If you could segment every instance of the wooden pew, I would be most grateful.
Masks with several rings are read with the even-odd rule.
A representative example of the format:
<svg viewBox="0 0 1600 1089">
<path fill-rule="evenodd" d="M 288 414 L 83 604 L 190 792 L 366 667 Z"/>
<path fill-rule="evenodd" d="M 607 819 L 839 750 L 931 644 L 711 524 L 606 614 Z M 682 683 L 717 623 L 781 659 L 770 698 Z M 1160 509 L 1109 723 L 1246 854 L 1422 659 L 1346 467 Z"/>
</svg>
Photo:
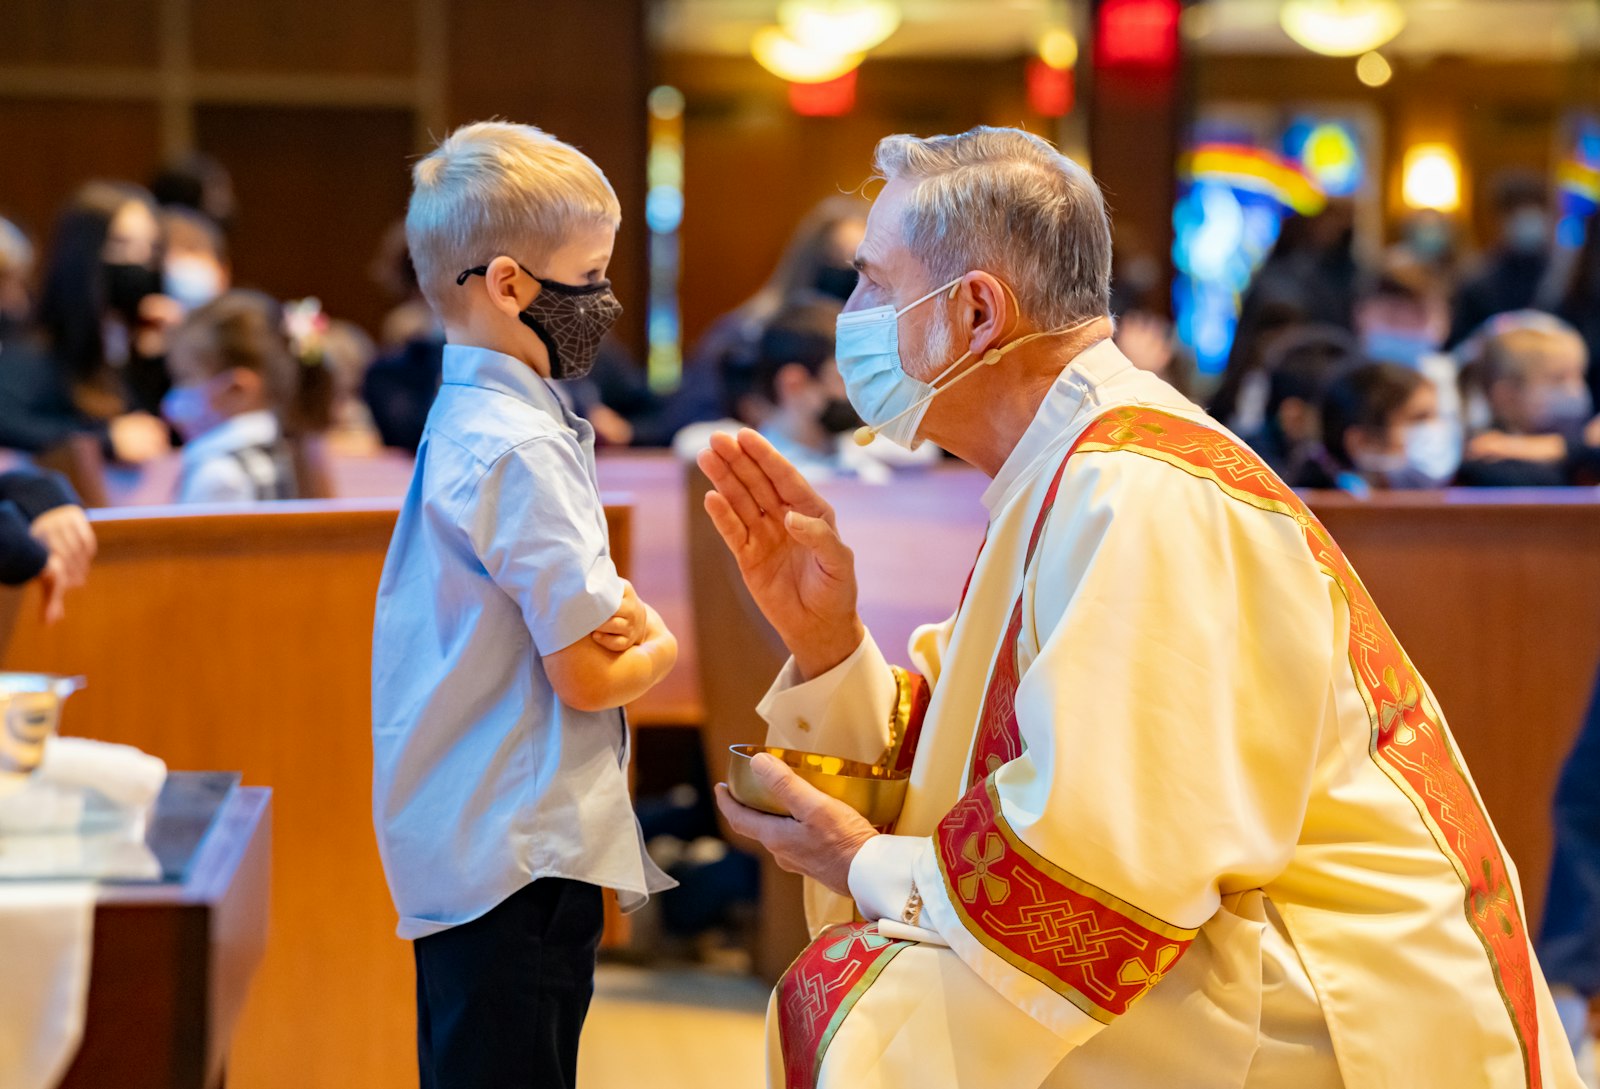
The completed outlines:
<svg viewBox="0 0 1600 1089">
<path fill-rule="evenodd" d="M 409 945 L 394 936 L 396 919 L 380 868 L 371 825 L 370 648 L 376 587 L 398 504 L 316 502 L 197 512 L 191 508 L 96 511 L 100 553 L 88 587 L 69 597 L 67 620 L 51 630 L 39 626 L 37 589 L 0 595 L 0 663 L 6 669 L 83 673 L 90 686 L 67 705 L 64 731 L 138 746 L 183 770 L 242 770 L 245 783 L 275 789 L 269 946 L 239 1027 L 229 1069 L 230 1085 L 244 1089 L 292 1085 L 304 1089 L 415 1085 L 414 986 Z M 626 567 L 632 525 L 628 508 L 607 503 L 607 516 L 618 565 Z"/>
</svg>

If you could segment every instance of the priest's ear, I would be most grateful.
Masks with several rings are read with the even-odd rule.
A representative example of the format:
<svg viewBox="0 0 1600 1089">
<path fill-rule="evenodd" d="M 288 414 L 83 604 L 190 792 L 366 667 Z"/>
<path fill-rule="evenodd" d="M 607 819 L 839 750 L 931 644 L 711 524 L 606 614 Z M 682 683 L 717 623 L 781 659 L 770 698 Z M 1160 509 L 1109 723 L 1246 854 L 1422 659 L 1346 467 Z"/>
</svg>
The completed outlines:
<svg viewBox="0 0 1600 1089">
<path fill-rule="evenodd" d="M 979 357 L 992 348 L 1001 347 L 1015 336 L 1020 319 L 1013 293 L 996 277 L 984 271 L 974 271 L 967 274 L 958 285 L 955 293 L 956 311 L 953 320 L 955 327 L 965 330 L 969 338 L 966 350 Z"/>
</svg>

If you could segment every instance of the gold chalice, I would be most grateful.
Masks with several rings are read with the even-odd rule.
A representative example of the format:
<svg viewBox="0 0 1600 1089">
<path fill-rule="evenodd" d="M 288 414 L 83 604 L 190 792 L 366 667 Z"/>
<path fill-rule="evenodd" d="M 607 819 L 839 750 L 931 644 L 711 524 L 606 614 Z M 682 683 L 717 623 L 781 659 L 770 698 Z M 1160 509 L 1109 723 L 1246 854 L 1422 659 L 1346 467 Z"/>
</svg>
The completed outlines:
<svg viewBox="0 0 1600 1089">
<path fill-rule="evenodd" d="M 727 784 L 734 799 L 747 806 L 776 816 L 791 816 L 780 801 L 771 794 L 754 773 L 751 762 L 755 755 L 765 752 L 782 761 L 806 782 L 825 794 L 847 804 L 876 827 L 885 827 L 896 820 L 903 805 L 908 779 L 907 774 L 836 756 L 755 745 L 731 745 Z"/>
</svg>

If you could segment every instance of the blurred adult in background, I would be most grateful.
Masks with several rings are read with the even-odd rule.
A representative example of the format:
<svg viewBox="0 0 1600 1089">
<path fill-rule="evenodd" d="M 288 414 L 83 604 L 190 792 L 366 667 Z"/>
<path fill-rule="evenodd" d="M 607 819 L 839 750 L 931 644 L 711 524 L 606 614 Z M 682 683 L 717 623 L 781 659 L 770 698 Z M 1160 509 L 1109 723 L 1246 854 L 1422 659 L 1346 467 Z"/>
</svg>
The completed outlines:
<svg viewBox="0 0 1600 1089">
<path fill-rule="evenodd" d="M 1239 321 L 1223 379 L 1208 409 L 1238 434 L 1253 434 L 1264 424 L 1267 382 L 1260 368 L 1273 338 L 1285 328 L 1307 321 L 1350 328 L 1359 270 L 1354 255 L 1354 210 L 1349 201 L 1335 200 L 1314 216 L 1293 215 L 1284 220 L 1273 250 L 1257 272 L 1242 301 Z"/>
<path fill-rule="evenodd" d="M 182 312 L 176 302 L 161 293 L 161 235 L 155 202 L 147 191 L 126 182 L 94 181 L 79 190 L 58 219 L 44 263 L 36 319 L 38 340 L 31 344 L 13 341 L 0 364 L 0 444 L 38 453 L 60 447 L 86 431 L 103 437 L 113 458 L 130 463 L 146 462 L 168 451 L 169 435 L 149 394 L 164 385 L 164 336 Z"/>
<path fill-rule="evenodd" d="M 169 160 L 151 180 L 150 191 L 160 205 L 185 207 L 203 214 L 224 231 L 230 230 L 236 211 L 235 194 L 231 175 L 219 160 L 203 152 L 191 152 Z"/>
<path fill-rule="evenodd" d="M 1600 366 L 1593 362 L 1600 358 L 1600 214 L 1590 217 L 1585 230 L 1585 240 L 1574 262 L 1569 279 L 1557 308 L 1558 315 L 1577 329 L 1584 340 L 1591 364 L 1587 371 L 1591 394 L 1596 404 L 1600 406 Z"/>
<path fill-rule="evenodd" d="M 810 480 L 821 480 L 834 475 L 852 476 L 868 483 L 888 483 L 895 470 L 932 466 L 943 458 L 942 450 L 930 442 L 910 451 L 879 435 L 863 445 L 855 438 L 863 422 L 849 401 L 835 358 L 836 322 L 842 307 L 834 297 L 819 295 L 801 299 L 773 317 L 758 347 L 754 377 L 754 394 L 772 406 L 758 430 Z"/>
<path fill-rule="evenodd" d="M 1324 324 L 1311 324 L 1288 331 L 1275 341 L 1263 365 L 1269 388 L 1265 420 L 1259 432 L 1242 437 L 1292 487 L 1333 487 L 1337 470 L 1330 470 L 1322 442 L 1320 411 L 1327 390 L 1337 376 L 1360 361 L 1353 336 L 1342 328 Z"/>
<path fill-rule="evenodd" d="M 192 312 L 174 334 L 170 361 L 174 383 L 164 405 L 167 417 L 185 439 L 179 502 L 248 502 L 299 497 L 301 493 L 293 443 L 327 431 L 334 384 L 321 358 L 299 357 L 286 331 L 285 313 L 276 301 L 259 292 L 235 290 Z"/>
<path fill-rule="evenodd" d="M 1449 346 L 1458 345 L 1490 318 L 1498 314 L 1525 309 L 1533 305 L 1549 270 L 1553 234 L 1548 186 L 1543 178 L 1527 172 L 1511 171 L 1497 177 L 1491 187 L 1491 200 L 1497 223 L 1497 239 L 1478 271 L 1463 283 L 1455 296 Z"/>
<path fill-rule="evenodd" d="M 1468 345 L 1471 373 L 1487 404 L 1491 426 L 1469 440 L 1459 482 L 1468 486 L 1551 486 L 1600 482 L 1600 423 L 1587 382 L 1588 350 L 1575 328 L 1555 317 L 1535 310 L 1498 315 Z"/>
<path fill-rule="evenodd" d="M 371 278 L 390 298 L 392 306 L 381 321 L 378 338 L 379 350 L 386 355 L 396 352 L 415 341 L 443 342 L 442 326 L 422 295 L 405 237 L 403 218 L 391 224 L 385 231 L 369 268 Z"/>
<path fill-rule="evenodd" d="M 1391 250 L 1391 255 L 1414 262 L 1428 271 L 1448 291 L 1453 292 L 1460 275 L 1462 261 L 1460 230 L 1454 218 L 1438 210 L 1424 209 L 1410 213 L 1401 223 L 1398 240 Z"/>
<path fill-rule="evenodd" d="M 0 348 L 25 328 L 32 305 L 30 285 L 34 267 L 35 256 L 32 244 L 23 232 L 8 220 L 0 217 Z"/>
<path fill-rule="evenodd" d="M 1366 363 L 1344 372 L 1330 383 L 1322 399 L 1321 426 L 1324 447 L 1335 471 L 1334 485 L 1361 496 L 1375 489 L 1441 488 L 1452 479 L 1460 449 L 1450 447 L 1449 432 L 1439 427 L 1437 392 L 1431 382 L 1414 369 L 1390 363 Z"/>
<path fill-rule="evenodd" d="M 722 418 L 729 401 L 721 387 L 727 376 L 750 368 L 765 325 L 787 304 L 803 294 L 817 293 L 844 302 L 854 289 L 857 277 L 853 263 L 855 251 L 865 233 L 866 204 L 855 196 L 838 195 L 827 198 L 810 211 L 796 227 L 783 254 L 768 281 L 739 307 L 717 319 L 687 355 L 682 385 L 670 402 L 667 419 L 674 430 L 695 422 Z"/>
<path fill-rule="evenodd" d="M 1363 355 L 1368 361 L 1393 363 L 1417 370 L 1434 385 L 1442 427 L 1452 430 L 1450 445 L 1459 449 L 1465 432 L 1457 359 L 1441 348 L 1449 332 L 1450 313 L 1445 284 L 1432 269 L 1406 255 L 1391 254 L 1357 300 L 1353 323 Z"/>
<path fill-rule="evenodd" d="M 163 292 L 187 311 L 203 306 L 229 289 L 233 282 L 225 238 L 221 229 L 212 219 L 188 207 L 170 204 L 162 209 L 161 218 L 164 246 L 162 269 Z"/>
</svg>

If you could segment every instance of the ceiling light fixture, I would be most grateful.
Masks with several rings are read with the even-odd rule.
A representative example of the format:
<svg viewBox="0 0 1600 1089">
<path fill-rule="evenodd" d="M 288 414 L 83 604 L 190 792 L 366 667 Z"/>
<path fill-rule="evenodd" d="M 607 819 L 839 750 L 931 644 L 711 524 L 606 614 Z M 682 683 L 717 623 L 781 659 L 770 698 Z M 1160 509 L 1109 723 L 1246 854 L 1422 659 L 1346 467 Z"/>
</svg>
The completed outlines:
<svg viewBox="0 0 1600 1089">
<path fill-rule="evenodd" d="M 751 51 L 756 60 L 770 72 L 791 83 L 823 83 L 838 79 L 859 66 L 864 56 L 859 52 L 845 52 L 807 45 L 794 39 L 780 26 L 771 26 L 757 32 L 751 41 Z"/>
<path fill-rule="evenodd" d="M 864 53 L 880 44 L 895 32 L 902 20 L 899 6 L 889 0 L 786 0 L 778 7 L 778 21 L 792 40 L 806 47 L 836 54 Z"/>
<path fill-rule="evenodd" d="M 1375 50 L 1393 39 L 1405 26 L 1405 14 L 1396 0 L 1286 0 L 1281 9 L 1280 23 L 1284 31 L 1299 44 L 1314 52 L 1331 56 L 1355 56 Z"/>
</svg>

